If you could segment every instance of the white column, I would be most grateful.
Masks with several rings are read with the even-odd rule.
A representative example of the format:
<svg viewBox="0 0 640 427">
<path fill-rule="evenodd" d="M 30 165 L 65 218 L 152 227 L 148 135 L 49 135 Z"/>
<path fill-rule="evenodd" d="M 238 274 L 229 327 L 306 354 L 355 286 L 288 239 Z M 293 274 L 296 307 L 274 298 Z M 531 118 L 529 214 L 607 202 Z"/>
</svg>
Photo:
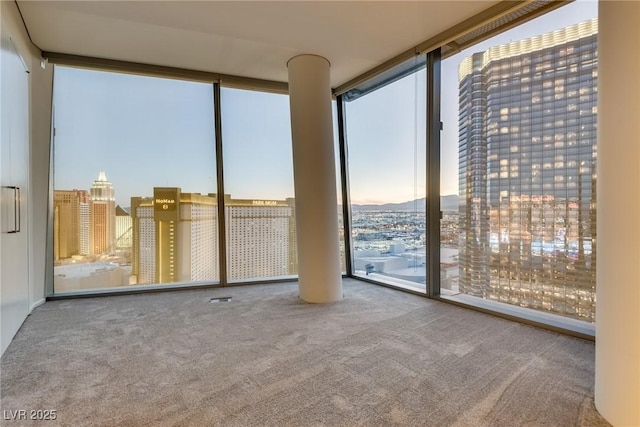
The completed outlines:
<svg viewBox="0 0 640 427">
<path fill-rule="evenodd" d="M 640 2 L 600 1 L 599 6 L 599 22 L 598 53 L 599 57 L 598 102 L 597 255 L 596 356 L 595 405 L 602 416 L 615 426 L 640 426 Z"/>
<path fill-rule="evenodd" d="M 330 64 L 325 58 L 314 55 L 302 55 L 292 58 L 288 63 L 289 88 L 293 150 L 297 244 L 298 256 L 299 294 L 301 299 L 307 302 L 318 303 L 337 301 L 342 299 L 342 285 L 339 252 L 339 231 L 337 213 L 337 199 L 330 82 L 329 77 Z"/>
</svg>

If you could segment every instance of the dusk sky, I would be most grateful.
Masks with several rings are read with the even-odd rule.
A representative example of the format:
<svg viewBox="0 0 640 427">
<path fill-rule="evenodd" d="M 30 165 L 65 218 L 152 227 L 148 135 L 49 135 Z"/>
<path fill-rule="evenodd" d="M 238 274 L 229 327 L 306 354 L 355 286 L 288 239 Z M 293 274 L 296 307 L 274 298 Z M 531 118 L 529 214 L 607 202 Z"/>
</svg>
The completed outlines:
<svg viewBox="0 0 640 427">
<path fill-rule="evenodd" d="M 152 196 L 154 186 L 177 186 L 185 192 L 216 193 L 215 146 L 212 85 L 208 84 L 60 67 L 55 67 L 54 110 L 56 132 L 54 152 L 54 189 L 88 189 L 103 169 L 114 186 L 118 205 L 129 206 L 131 196 Z M 405 201 L 424 196 L 424 164 L 416 159 L 424 159 L 425 123 L 425 70 L 347 104 L 351 194 L 352 203 L 380 203 Z M 222 102 L 225 179 L 226 193 L 235 198 L 280 199 L 294 196 L 289 115 L 289 102 L 287 96 L 222 88 Z M 449 58 L 442 62 L 442 119 L 444 126 L 442 137 L 442 194 L 457 194 L 457 177 L 458 64 L 465 57 L 493 46 L 530 37 L 567 26 L 597 16 L 597 1 L 578 1 Z"/>
</svg>

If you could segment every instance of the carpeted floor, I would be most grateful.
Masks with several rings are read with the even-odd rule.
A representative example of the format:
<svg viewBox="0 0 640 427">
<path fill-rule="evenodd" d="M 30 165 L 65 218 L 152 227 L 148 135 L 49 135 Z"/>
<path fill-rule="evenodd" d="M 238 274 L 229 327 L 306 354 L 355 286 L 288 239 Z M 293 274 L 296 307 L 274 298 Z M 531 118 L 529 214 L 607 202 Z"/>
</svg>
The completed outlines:
<svg viewBox="0 0 640 427">
<path fill-rule="evenodd" d="M 57 420 L 32 425 L 105 426 L 392 426 L 607 426 L 593 406 L 594 368 L 594 343 L 588 342 L 397 291 L 352 280 L 345 280 L 345 301 L 320 306 L 303 303 L 297 298 L 297 284 L 263 285 L 47 302 L 32 313 L 1 360 L 1 390 L 2 426 L 26 425 L 30 423 L 3 420 L 17 410 L 56 410 Z M 232 296 L 231 302 L 209 303 L 211 297 Z"/>
</svg>

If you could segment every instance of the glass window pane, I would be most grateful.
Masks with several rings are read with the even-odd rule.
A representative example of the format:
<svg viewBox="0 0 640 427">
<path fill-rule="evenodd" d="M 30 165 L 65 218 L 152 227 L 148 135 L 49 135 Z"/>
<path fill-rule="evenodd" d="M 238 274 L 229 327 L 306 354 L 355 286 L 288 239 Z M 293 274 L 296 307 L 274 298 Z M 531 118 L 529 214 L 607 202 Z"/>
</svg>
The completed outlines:
<svg viewBox="0 0 640 427">
<path fill-rule="evenodd" d="M 227 273 L 230 281 L 240 281 L 292 277 L 297 276 L 297 262 L 292 150 L 289 105 L 289 98 L 283 95 L 227 88 L 222 88 L 221 96 L 225 195 L 227 256 Z"/>
<path fill-rule="evenodd" d="M 54 290 L 60 292 L 171 283 L 212 283 L 219 280 L 215 149 L 215 135 L 213 119 L 213 86 L 209 84 L 56 66 L 54 94 Z"/>
<path fill-rule="evenodd" d="M 442 89 L 441 192 L 443 196 L 443 217 L 441 224 L 441 295 L 460 294 L 534 309 L 591 322 L 595 321 L 596 211 L 596 134 L 597 110 L 591 107 L 596 101 L 597 5 L 592 2 L 574 2 L 442 60 Z M 567 63 L 575 65 L 567 72 Z"/>
<path fill-rule="evenodd" d="M 425 222 L 426 160 L 426 80 L 424 68 L 392 83 L 345 103 L 347 134 L 350 194 L 352 214 L 351 227 L 353 252 L 352 256 L 355 275 L 426 293 L 426 226 Z"/>
</svg>

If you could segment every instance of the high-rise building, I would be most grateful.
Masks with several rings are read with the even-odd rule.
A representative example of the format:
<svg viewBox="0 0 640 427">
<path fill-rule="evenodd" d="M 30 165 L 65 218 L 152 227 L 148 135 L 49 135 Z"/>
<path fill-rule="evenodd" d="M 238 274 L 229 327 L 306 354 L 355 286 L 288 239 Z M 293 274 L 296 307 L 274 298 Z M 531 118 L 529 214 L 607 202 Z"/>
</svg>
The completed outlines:
<svg viewBox="0 0 640 427">
<path fill-rule="evenodd" d="M 86 256 L 93 255 L 92 245 L 93 239 L 93 232 L 91 218 L 93 204 L 90 196 L 88 192 L 82 190 L 82 196 L 79 209 L 80 217 L 79 226 L 80 248 L 80 254 Z"/>
<path fill-rule="evenodd" d="M 132 249 L 131 253 L 132 261 L 132 274 L 135 278 L 135 283 L 141 284 L 150 283 L 156 283 L 156 228 L 154 219 L 153 204 L 153 197 L 132 197 L 131 202 L 132 234 Z"/>
<path fill-rule="evenodd" d="M 121 206 L 117 205 L 115 214 L 116 216 L 116 237 L 115 248 L 130 248 L 132 244 L 132 222 L 131 215 L 124 209 Z"/>
<path fill-rule="evenodd" d="M 106 175 L 104 171 L 100 171 L 98 179 L 93 182 L 90 191 L 92 203 L 93 253 L 97 255 L 110 252 L 114 250 L 116 235 L 116 225 L 115 192 L 112 183 L 107 180 Z"/>
<path fill-rule="evenodd" d="M 91 235 L 90 222 L 91 198 L 86 190 L 58 190 L 54 191 L 54 259 L 59 260 L 69 258 L 76 255 L 90 255 L 90 249 Z"/>
<path fill-rule="evenodd" d="M 597 19 L 589 21 L 532 38 L 494 47 L 465 58 L 459 67 L 459 175 L 460 291 L 467 294 L 517 305 L 549 311 L 593 322 L 595 318 L 596 197 L 597 49 Z"/>
<path fill-rule="evenodd" d="M 180 218 L 178 224 L 178 246 L 179 254 L 178 270 L 179 274 L 178 281 L 210 281 L 219 279 L 217 235 L 218 231 L 216 195 L 204 195 L 192 193 L 183 193 L 180 197 Z"/>
<path fill-rule="evenodd" d="M 218 280 L 217 213 L 216 196 L 184 193 L 178 188 L 163 188 L 155 187 L 153 198 L 143 197 L 131 198 L 132 237 L 132 273 L 138 284 L 204 281 Z"/>
<path fill-rule="evenodd" d="M 132 273 L 137 284 L 203 281 L 219 280 L 217 235 L 218 231 L 217 210 L 217 198 L 215 194 L 204 195 L 192 193 L 182 193 L 179 188 L 154 188 L 154 197 L 135 197 L 131 199 L 132 237 Z M 294 199 L 280 200 L 237 200 L 225 195 L 227 234 L 227 248 L 228 272 L 230 280 L 248 278 L 285 276 L 295 274 L 297 265 L 294 214 Z"/>
<path fill-rule="evenodd" d="M 297 254 L 295 228 L 295 201 L 292 197 L 285 200 L 234 199 L 226 195 L 225 201 L 227 232 L 227 250 L 228 272 L 230 280 L 249 278 L 273 277 L 293 275 L 297 273 Z"/>
</svg>

